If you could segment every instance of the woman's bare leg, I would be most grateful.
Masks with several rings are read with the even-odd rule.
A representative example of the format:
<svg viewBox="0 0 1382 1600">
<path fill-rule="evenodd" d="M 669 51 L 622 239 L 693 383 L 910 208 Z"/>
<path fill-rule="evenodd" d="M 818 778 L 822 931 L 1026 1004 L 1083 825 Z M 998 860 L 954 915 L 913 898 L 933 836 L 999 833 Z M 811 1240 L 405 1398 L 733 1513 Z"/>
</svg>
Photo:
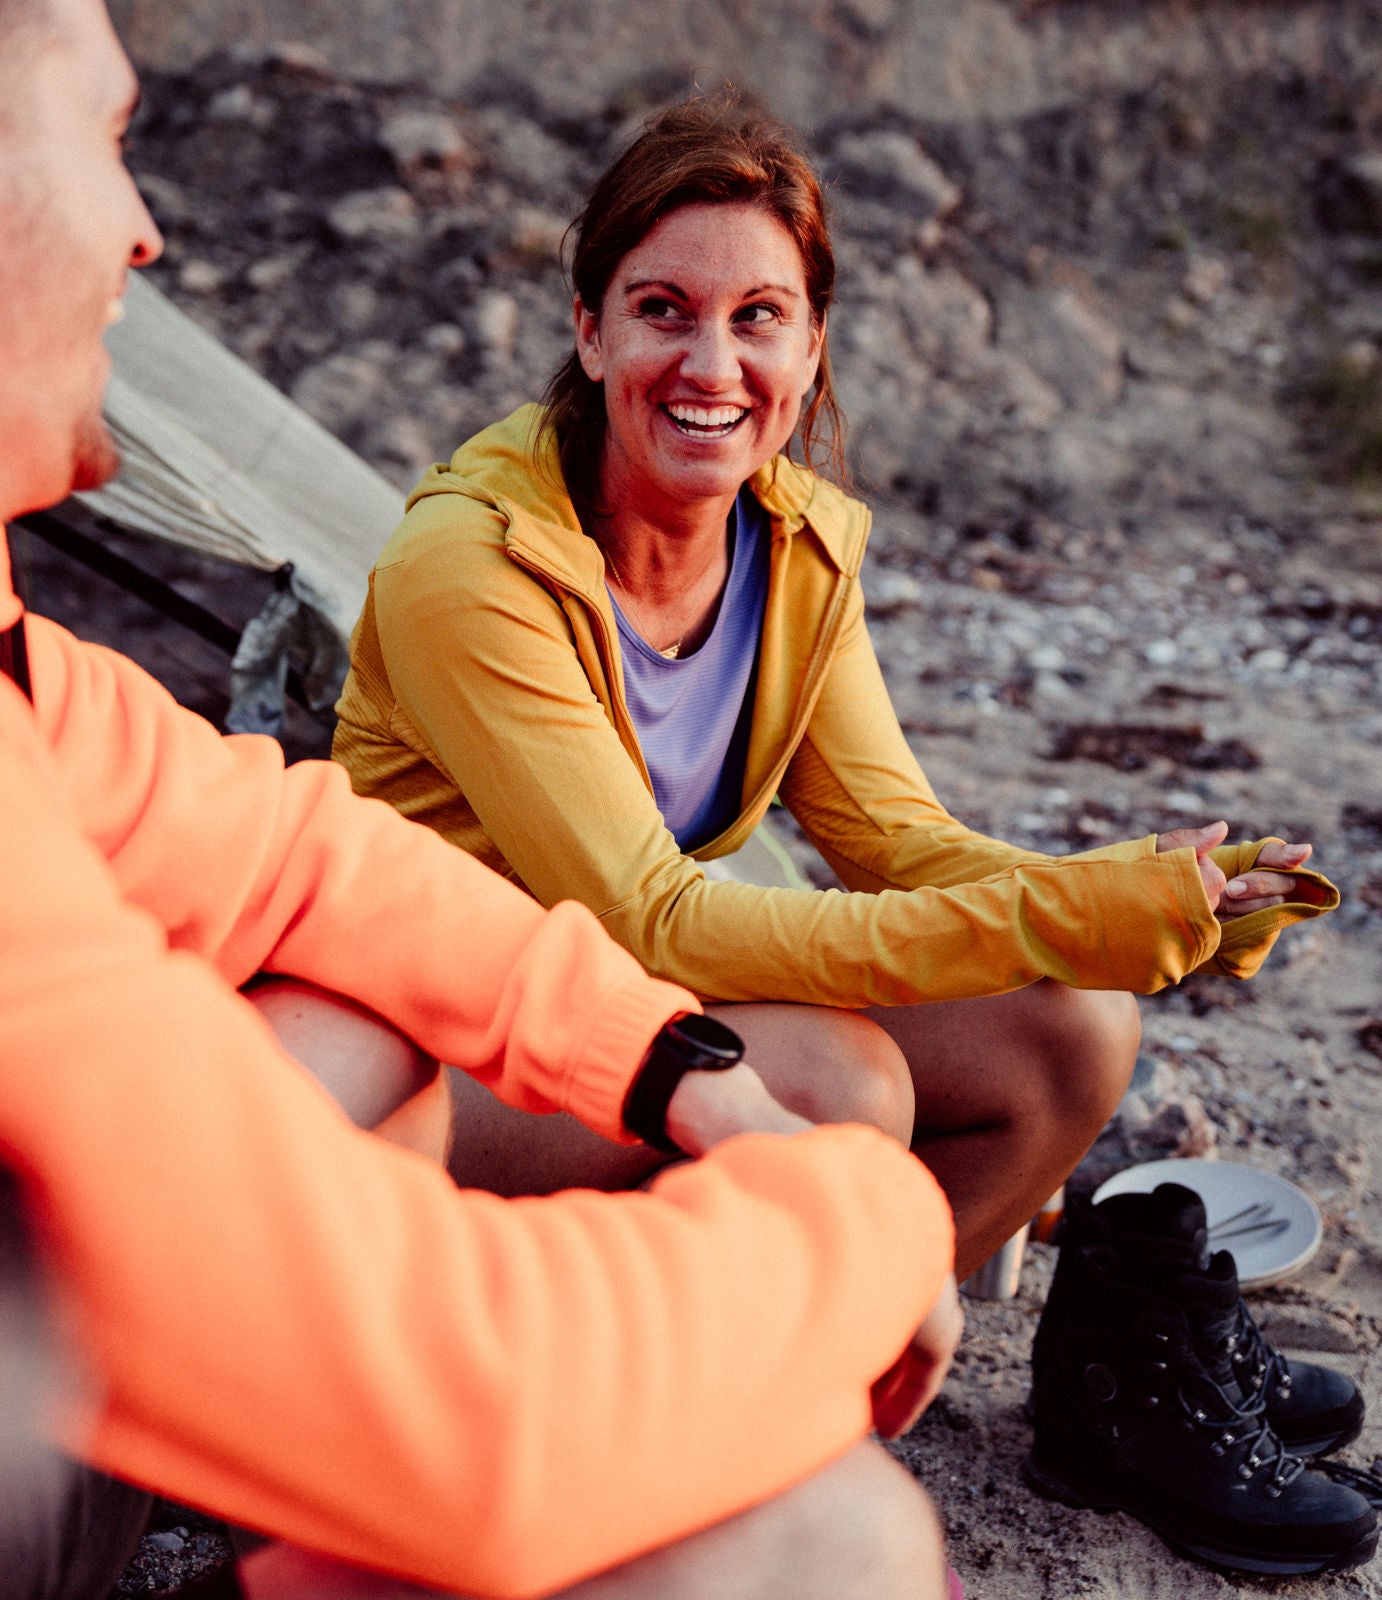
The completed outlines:
<svg viewBox="0 0 1382 1600">
<path fill-rule="evenodd" d="M 745 1039 L 747 1060 L 758 1069 L 782 1104 L 815 1122 L 863 1121 L 879 1126 L 905 1144 L 913 1127 L 913 1092 L 905 1061 L 887 1035 L 859 1014 L 823 1007 L 766 1003 L 708 1007 Z M 537 1116 L 513 1110 L 471 1079 L 451 1071 L 454 1125 L 450 1171 L 457 1182 L 508 1196 L 546 1194 L 576 1186 L 618 1191 L 636 1187 L 668 1159 L 643 1145 L 625 1146 L 602 1139 L 568 1114 Z"/>
<path fill-rule="evenodd" d="M 1046 981 L 1004 996 L 869 1011 L 868 1015 L 894 1040 L 907 1060 L 916 1092 L 916 1124 L 911 1146 L 935 1174 L 950 1200 L 957 1224 L 957 1277 L 966 1277 L 1038 1210 L 1070 1173 L 1114 1111 L 1131 1077 L 1141 1036 L 1136 1000 L 1126 993 L 1081 991 Z"/>
<path fill-rule="evenodd" d="M 1141 1035 L 1136 999 L 1125 993 L 1081 991 L 1045 981 L 1008 995 L 850 1013 L 811 1006 L 743 1004 L 709 1008 L 745 1038 L 748 1058 L 783 1104 L 815 1121 L 862 1120 L 883 1128 L 912 1147 L 934 1172 L 951 1202 L 957 1226 L 957 1277 L 966 1277 L 1037 1211 L 1066 1178 L 1112 1114 L 1131 1076 Z"/>
<path fill-rule="evenodd" d="M 946 1590 L 943 1542 L 931 1503 L 913 1479 L 880 1446 L 866 1442 L 784 1494 L 715 1526 L 559 1592 L 552 1600 L 827 1600 L 943 1600 Z M 437 1592 L 350 1568 L 290 1546 L 275 1545 L 242 1562 L 241 1583 L 248 1600 L 415 1600 Z"/>
<path fill-rule="evenodd" d="M 856 1012 L 779 1002 L 717 1005 L 707 1008 L 743 1036 L 748 1059 L 781 1103 L 814 1121 L 865 1121 L 910 1144 L 935 1173 L 951 1201 L 957 1224 L 957 1275 L 967 1276 L 1033 1214 L 1067 1177 L 1113 1112 L 1130 1078 L 1141 1033 L 1136 1001 L 1129 994 L 1075 990 L 1045 981 L 1004 996 Z M 547 1193 L 575 1185 L 616 1191 L 638 1185 L 665 1161 L 644 1146 L 620 1146 L 600 1138 L 566 1115 L 537 1117 L 512 1110 L 476 1083 L 452 1072 L 455 1130 L 450 1169 L 458 1182 L 507 1195 Z"/>
</svg>

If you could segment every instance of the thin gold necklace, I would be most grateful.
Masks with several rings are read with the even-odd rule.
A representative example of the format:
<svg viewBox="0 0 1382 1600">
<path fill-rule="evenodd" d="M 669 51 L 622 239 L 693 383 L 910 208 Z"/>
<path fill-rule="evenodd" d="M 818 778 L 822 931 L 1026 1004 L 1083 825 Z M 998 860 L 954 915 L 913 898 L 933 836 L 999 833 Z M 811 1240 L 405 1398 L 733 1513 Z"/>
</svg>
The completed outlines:
<svg viewBox="0 0 1382 1600">
<path fill-rule="evenodd" d="M 630 619 L 646 642 L 662 657 L 669 660 L 677 659 L 685 637 L 684 633 L 667 647 L 656 647 L 647 637 L 631 604 L 632 596 L 612 555 L 609 550 L 601 546 L 603 556 L 625 598 L 623 609 L 629 613 Z"/>
</svg>

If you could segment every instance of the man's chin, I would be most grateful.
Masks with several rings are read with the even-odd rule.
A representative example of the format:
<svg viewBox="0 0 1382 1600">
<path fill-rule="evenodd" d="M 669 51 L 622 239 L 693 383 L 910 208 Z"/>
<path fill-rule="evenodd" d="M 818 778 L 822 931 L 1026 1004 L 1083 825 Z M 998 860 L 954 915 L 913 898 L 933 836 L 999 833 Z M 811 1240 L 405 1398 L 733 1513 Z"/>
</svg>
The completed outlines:
<svg viewBox="0 0 1382 1600">
<path fill-rule="evenodd" d="M 73 491 L 92 490 L 100 487 L 116 476 L 122 463 L 119 452 L 102 418 L 98 415 L 82 427 L 75 442 L 71 487 Z"/>
</svg>

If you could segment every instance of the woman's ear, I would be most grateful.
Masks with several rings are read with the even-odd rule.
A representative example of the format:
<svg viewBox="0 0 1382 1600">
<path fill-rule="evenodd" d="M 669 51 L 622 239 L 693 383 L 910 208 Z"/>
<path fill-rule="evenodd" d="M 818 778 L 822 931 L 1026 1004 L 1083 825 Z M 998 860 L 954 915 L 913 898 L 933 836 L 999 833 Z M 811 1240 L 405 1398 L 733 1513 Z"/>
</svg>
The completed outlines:
<svg viewBox="0 0 1382 1600">
<path fill-rule="evenodd" d="M 578 294 L 573 301 L 573 319 L 575 331 L 577 356 L 586 375 L 593 383 L 603 382 L 603 361 L 600 343 L 599 319 L 597 314 L 587 309 Z"/>
<path fill-rule="evenodd" d="M 826 320 L 824 316 L 818 325 L 813 328 L 812 340 L 808 357 L 807 374 L 802 393 L 804 399 L 818 379 L 822 352 L 826 336 Z"/>
</svg>

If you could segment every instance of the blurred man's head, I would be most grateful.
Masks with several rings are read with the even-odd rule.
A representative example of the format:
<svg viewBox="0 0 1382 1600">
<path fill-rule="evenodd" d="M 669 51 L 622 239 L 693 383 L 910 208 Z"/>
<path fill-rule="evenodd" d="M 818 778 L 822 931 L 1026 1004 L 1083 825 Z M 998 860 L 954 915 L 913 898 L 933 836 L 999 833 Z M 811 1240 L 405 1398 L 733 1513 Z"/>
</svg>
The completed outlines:
<svg viewBox="0 0 1382 1600">
<path fill-rule="evenodd" d="M 100 0 L 0 0 L 0 520 L 51 504 L 76 487 L 91 487 L 109 477 L 119 462 L 101 416 L 101 402 L 110 367 L 101 336 L 118 314 L 128 266 L 155 259 L 162 241 L 123 164 L 121 142 L 137 97 L 136 81 Z"/>
</svg>

